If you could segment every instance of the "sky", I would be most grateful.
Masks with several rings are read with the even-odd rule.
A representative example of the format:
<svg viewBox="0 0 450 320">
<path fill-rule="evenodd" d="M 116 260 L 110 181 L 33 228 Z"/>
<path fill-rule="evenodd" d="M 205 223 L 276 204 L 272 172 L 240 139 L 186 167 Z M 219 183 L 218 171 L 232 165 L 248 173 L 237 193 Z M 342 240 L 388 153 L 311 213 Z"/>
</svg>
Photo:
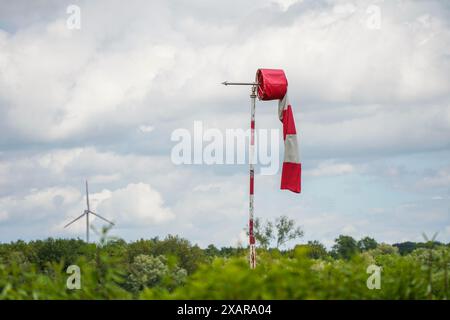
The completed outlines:
<svg viewBox="0 0 450 320">
<path fill-rule="evenodd" d="M 303 171 L 301 195 L 279 190 L 280 172 L 274 175 L 261 175 L 257 167 L 255 182 L 255 217 L 269 220 L 284 214 L 294 220 L 306 233 L 300 241 L 319 240 L 329 247 L 340 233 L 358 238 L 370 236 L 381 242 L 421 241 L 423 232 L 429 235 L 438 232 L 438 241 L 450 242 L 450 5 L 445 1 L 368 0 L 356 1 L 326 0 L 130 1 L 0 0 L 0 241 L 30 240 L 51 237 L 84 238 L 85 224 L 80 221 L 65 229 L 65 224 L 85 210 L 84 181 L 89 180 L 92 208 L 101 215 L 116 222 L 110 234 L 129 240 L 177 234 L 203 247 L 211 243 L 220 246 L 247 244 L 243 230 L 248 220 L 248 165 L 175 165 L 171 159 L 171 135 L 178 127 L 193 131 L 194 121 L 202 121 L 204 128 L 247 129 L 249 124 L 249 87 L 222 87 L 221 81 L 252 81 L 258 68 L 284 68 L 289 81 L 289 95 L 297 125 Z M 256 129 L 281 129 L 276 102 L 256 102 Z M 69 27 L 73 12 L 67 9 L 72 5 L 79 7 L 79 28 Z M 93 224 L 98 230 L 104 224 L 93 218 Z"/>
</svg>

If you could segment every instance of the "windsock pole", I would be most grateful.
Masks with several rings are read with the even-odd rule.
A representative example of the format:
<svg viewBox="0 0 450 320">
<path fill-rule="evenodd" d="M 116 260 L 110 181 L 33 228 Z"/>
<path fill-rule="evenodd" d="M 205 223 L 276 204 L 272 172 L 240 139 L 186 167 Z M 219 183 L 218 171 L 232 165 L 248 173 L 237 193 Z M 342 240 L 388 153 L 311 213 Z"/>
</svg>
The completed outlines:
<svg viewBox="0 0 450 320">
<path fill-rule="evenodd" d="M 249 246 L 250 252 L 249 256 L 250 264 L 250 268 L 253 269 L 256 267 L 256 253 L 254 231 L 253 229 L 254 225 L 254 166 L 255 160 L 254 156 L 255 150 L 255 114 L 256 86 L 253 86 L 251 96 L 251 126 L 249 154 L 250 177 L 249 200 Z"/>
<path fill-rule="evenodd" d="M 227 85 L 247 85 L 252 86 L 252 89 L 250 97 L 251 99 L 251 114 L 250 133 L 249 156 L 249 171 L 250 177 L 249 200 L 249 219 L 248 223 L 249 239 L 249 260 L 250 268 L 253 269 L 256 267 L 256 251 L 254 231 L 254 170 L 255 156 L 254 158 L 255 150 L 255 114 L 256 94 L 256 90 L 259 84 L 255 82 L 228 82 L 226 81 L 221 84 Z"/>
</svg>

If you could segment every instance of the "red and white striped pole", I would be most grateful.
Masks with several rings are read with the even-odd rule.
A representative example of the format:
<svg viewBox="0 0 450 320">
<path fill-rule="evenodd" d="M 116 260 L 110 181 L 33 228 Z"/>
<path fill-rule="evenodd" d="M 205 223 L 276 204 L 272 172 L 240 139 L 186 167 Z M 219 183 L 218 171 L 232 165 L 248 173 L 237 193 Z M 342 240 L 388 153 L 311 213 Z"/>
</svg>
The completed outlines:
<svg viewBox="0 0 450 320">
<path fill-rule="evenodd" d="M 256 253 L 254 231 L 253 226 L 254 228 L 254 169 L 255 157 L 254 159 L 255 151 L 255 110 L 256 90 L 256 86 L 253 86 L 251 96 L 251 125 L 249 155 L 250 178 L 249 199 L 249 247 L 250 251 L 249 256 L 250 268 L 254 269 L 256 266 Z"/>
<path fill-rule="evenodd" d="M 249 156 L 249 169 L 250 177 L 249 200 L 249 220 L 248 224 L 249 234 L 249 258 L 250 268 L 253 269 L 256 267 L 256 250 L 254 232 L 254 179 L 255 147 L 255 114 L 256 92 L 257 87 L 259 83 L 239 83 L 223 82 L 224 85 L 252 85 L 252 91 L 250 96 L 251 100 L 251 116 L 250 133 Z"/>
</svg>

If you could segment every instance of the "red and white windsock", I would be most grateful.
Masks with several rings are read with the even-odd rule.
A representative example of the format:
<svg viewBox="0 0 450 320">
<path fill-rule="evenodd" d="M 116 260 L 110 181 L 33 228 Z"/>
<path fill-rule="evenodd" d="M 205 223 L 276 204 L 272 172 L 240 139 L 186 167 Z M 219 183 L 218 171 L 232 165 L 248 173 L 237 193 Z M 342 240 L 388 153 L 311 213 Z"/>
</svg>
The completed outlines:
<svg viewBox="0 0 450 320">
<path fill-rule="evenodd" d="M 296 128 L 292 108 L 289 102 L 287 92 L 288 84 L 287 79 L 283 70 L 275 69 L 259 69 L 256 75 L 256 79 L 258 83 L 258 98 L 261 100 L 279 100 L 279 104 L 278 115 L 280 120 L 283 124 L 283 135 L 285 146 L 285 152 L 282 170 L 281 185 L 281 189 L 285 189 L 297 193 L 301 193 L 301 167 Z"/>
</svg>

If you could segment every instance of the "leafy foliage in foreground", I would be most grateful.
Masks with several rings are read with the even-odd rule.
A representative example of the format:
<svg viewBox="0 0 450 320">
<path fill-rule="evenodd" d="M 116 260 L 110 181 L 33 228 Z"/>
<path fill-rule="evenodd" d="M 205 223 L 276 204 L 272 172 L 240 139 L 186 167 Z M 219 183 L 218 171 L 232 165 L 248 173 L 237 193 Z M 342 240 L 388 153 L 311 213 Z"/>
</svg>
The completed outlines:
<svg viewBox="0 0 450 320">
<path fill-rule="evenodd" d="M 445 299 L 449 297 L 448 277 L 450 246 L 430 243 L 419 246 L 411 252 L 400 254 L 398 246 L 376 243 L 372 238 L 365 238 L 358 241 L 343 236 L 338 238 L 332 251 L 328 253 L 324 246 L 316 241 L 296 246 L 294 250 L 258 249 L 258 267 L 254 270 L 249 270 L 245 248 L 217 248 L 211 245 L 203 250 L 185 240 L 172 235 L 162 240 L 156 238 L 129 243 L 119 239 L 103 240 L 97 245 L 84 243 L 80 240 L 57 240 L 51 239 L 27 243 L 21 242 L 0 245 L 0 299 L 228 299 Z M 67 265 L 77 264 L 81 270 L 81 290 L 70 290 L 65 286 L 69 276 L 66 272 Z M 371 265 L 381 266 L 381 289 L 369 290 L 366 284 L 369 275 L 366 268 Z"/>
<path fill-rule="evenodd" d="M 401 256 L 397 254 L 383 254 L 375 251 L 353 256 L 350 260 L 315 260 L 308 258 L 310 253 L 308 248 L 304 247 L 296 249 L 292 257 L 264 253 L 260 259 L 260 263 L 256 270 L 249 270 L 247 260 L 243 258 L 224 259 L 220 258 L 215 259 L 211 265 L 203 265 L 188 281 L 185 286 L 180 287 L 172 293 L 150 289 L 144 290 L 142 297 L 148 299 L 423 299 L 430 298 L 428 291 L 429 285 L 426 270 L 418 256 Z M 443 272 L 439 271 L 437 258 L 433 271 L 434 285 L 431 299 L 442 299 L 446 298 Z M 366 271 L 367 267 L 375 263 L 382 268 L 382 278 L 380 290 L 369 290 L 366 284 L 369 275 Z"/>
</svg>

